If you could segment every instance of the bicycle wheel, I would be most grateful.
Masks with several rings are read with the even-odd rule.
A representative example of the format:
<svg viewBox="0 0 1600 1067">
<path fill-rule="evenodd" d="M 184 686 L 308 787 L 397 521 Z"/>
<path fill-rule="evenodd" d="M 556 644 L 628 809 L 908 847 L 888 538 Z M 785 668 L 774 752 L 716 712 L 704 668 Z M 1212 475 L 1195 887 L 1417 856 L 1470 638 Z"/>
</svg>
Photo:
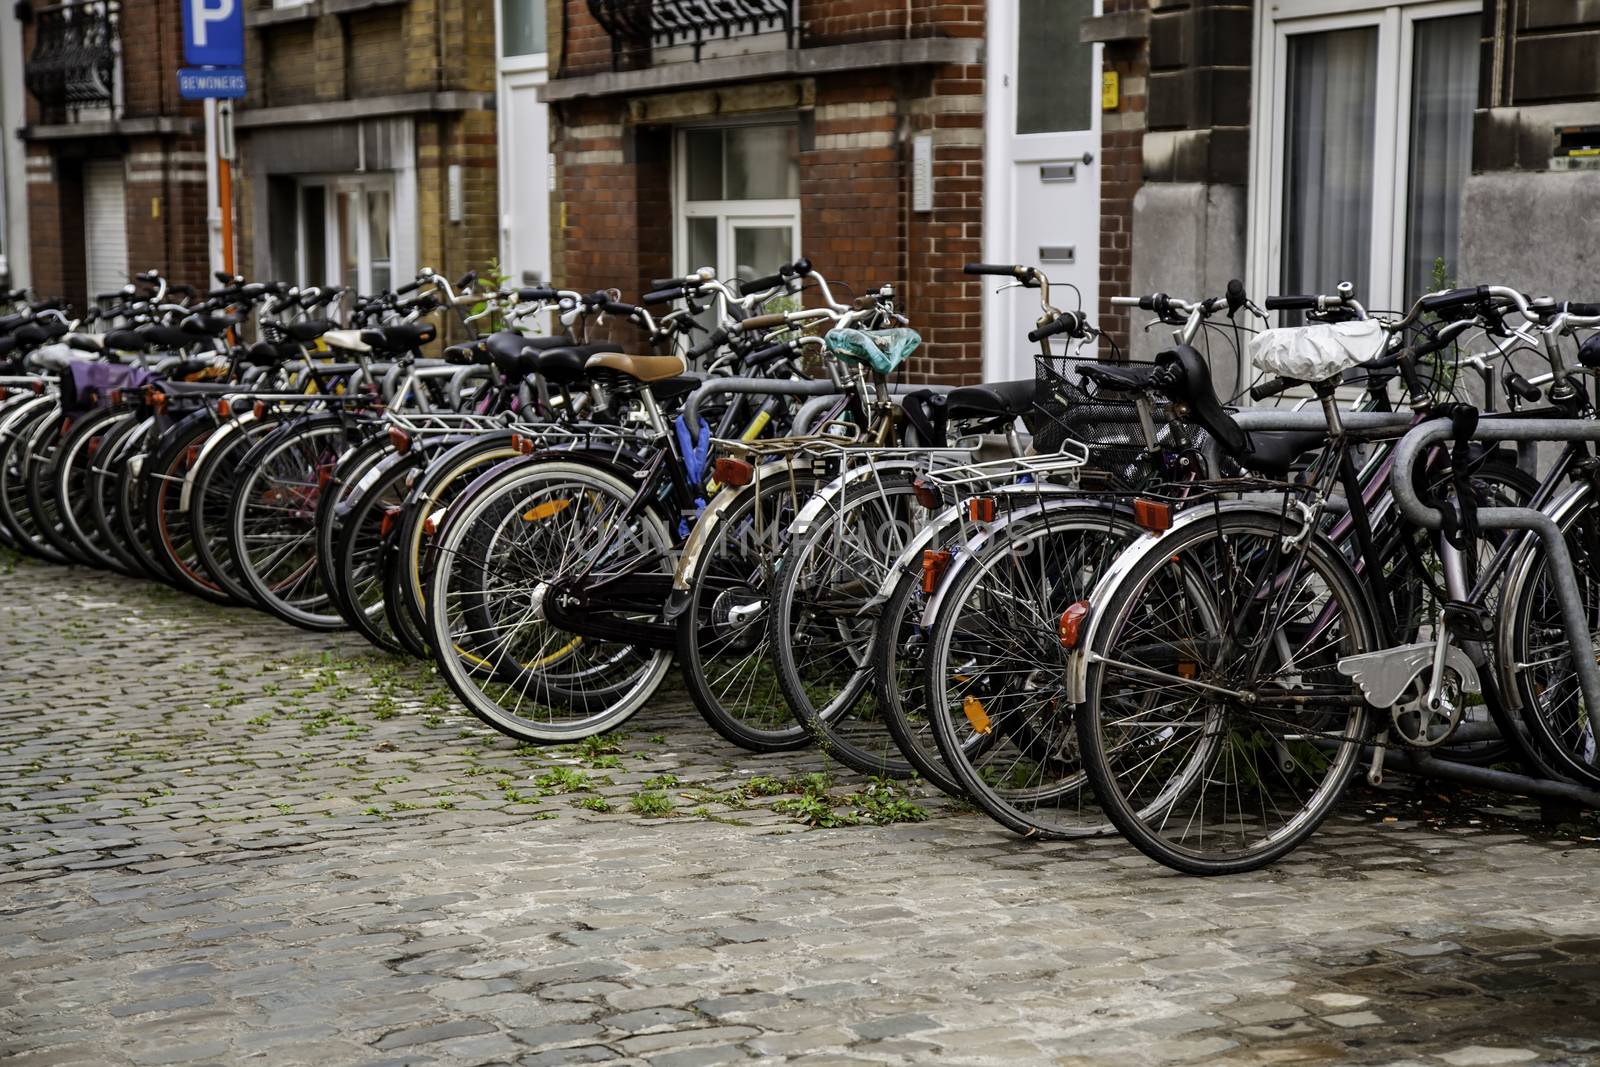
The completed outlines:
<svg viewBox="0 0 1600 1067">
<path fill-rule="evenodd" d="M 312 416 L 283 425 L 255 445 L 241 461 L 229 521 L 229 551 L 257 602 L 270 613 L 304 629 L 324 631 L 342 628 L 345 621 L 336 609 L 315 565 L 315 510 L 324 479 L 339 456 L 345 432 L 339 415 Z"/>
<path fill-rule="evenodd" d="M 63 516 L 58 506 L 54 491 L 55 477 L 62 444 L 75 422 L 58 411 L 35 424 L 26 444 L 27 453 L 23 469 L 27 509 L 31 513 L 35 527 L 44 540 L 69 562 L 93 566 L 95 560 L 76 545 L 65 529 Z"/>
<path fill-rule="evenodd" d="M 211 411 L 201 409 L 184 418 L 161 439 L 158 450 L 141 464 L 143 520 L 150 546 L 166 580 L 179 589 L 219 604 L 233 604 L 233 599 L 210 576 L 200 562 L 188 521 L 185 494 L 188 477 L 202 453 L 206 440 L 219 428 Z"/>
<path fill-rule="evenodd" d="M 55 563 L 66 564 L 71 560 L 45 536 L 29 503 L 27 477 L 33 440 L 41 425 L 52 420 L 56 410 L 53 399 L 43 398 L 35 405 L 28 406 L 6 421 L 4 438 L 0 442 L 5 451 L 0 456 L 0 522 L 4 522 L 21 549 L 37 557 Z"/>
<path fill-rule="evenodd" d="M 1065 685 L 1067 657 L 1059 638 L 1059 621 L 1068 607 L 1087 597 L 1108 566 L 1139 531 L 1125 514 L 1096 501 L 1077 500 L 1056 505 L 1005 526 L 970 545 L 967 558 L 951 572 L 939 594 L 928 633 L 924 686 L 927 723 L 944 765 L 973 802 L 1006 828 L 1029 837 L 1070 838 L 1105 833 L 1110 827 L 1088 789 Z"/>
<path fill-rule="evenodd" d="M 318 497 L 314 518 L 317 565 L 321 581 L 332 597 L 336 608 L 352 627 L 358 625 L 351 619 L 356 609 L 343 599 L 343 587 L 338 570 L 336 546 L 342 517 L 367 484 L 363 479 L 397 451 L 379 422 L 361 426 L 364 439 L 344 452 L 330 473 Z"/>
<path fill-rule="evenodd" d="M 120 499 L 118 490 L 120 466 L 126 454 L 128 442 L 143 431 L 143 421 L 135 411 L 129 411 L 103 436 L 88 465 L 84 493 L 87 499 L 87 520 L 93 527 L 95 536 L 115 560 L 116 569 L 131 577 L 150 577 L 149 573 L 140 559 L 123 538 L 117 515 Z"/>
<path fill-rule="evenodd" d="M 281 416 L 258 418 L 252 413 L 239 416 L 221 439 L 210 442 L 197 462 L 191 476 L 187 515 L 190 535 L 199 565 L 212 582 L 238 603 L 250 606 L 260 606 L 230 553 L 227 531 L 241 461 L 254 445 L 284 423 Z"/>
<path fill-rule="evenodd" d="M 438 535 L 437 561 L 427 592 L 429 635 L 441 672 L 465 705 L 483 721 L 510 736 L 537 744 L 570 741 L 612 729 L 631 716 L 656 690 L 671 664 L 671 652 L 573 635 L 548 623 L 542 606 L 554 582 L 581 575 L 617 579 L 621 574 L 670 573 L 671 539 L 661 518 L 648 509 L 623 522 L 636 490 L 619 473 L 580 460 L 542 460 L 500 468 L 480 478 L 450 510 Z"/>
<path fill-rule="evenodd" d="M 773 661 L 779 686 L 792 715 L 830 756 L 863 773 L 909 778 L 915 770 L 903 757 L 878 712 L 872 688 L 870 650 L 877 617 L 862 613 L 914 531 L 929 522 L 929 515 L 915 500 L 915 471 L 904 467 L 872 472 L 846 488 L 810 520 L 785 553 L 774 592 L 771 616 Z"/>
<path fill-rule="evenodd" d="M 1184 873 L 1211 875 L 1253 870 L 1282 857 L 1310 836 L 1339 799 L 1367 739 L 1367 708 L 1358 686 L 1336 668 L 1340 659 L 1374 650 L 1377 631 L 1369 600 L 1339 550 L 1319 534 L 1305 534 L 1298 520 L 1263 510 L 1217 510 L 1203 506 L 1163 536 L 1137 544 L 1139 554 L 1112 588 L 1097 590 L 1083 696 L 1076 717 L 1083 762 L 1100 803 L 1119 831 L 1147 856 Z"/>
<path fill-rule="evenodd" d="M 709 527 L 691 533 L 690 544 L 702 543 L 677 625 L 677 651 L 686 689 L 703 718 L 725 739 L 752 752 L 771 752 L 799 748 L 811 743 L 809 735 L 793 717 L 778 685 L 771 655 L 771 630 L 767 619 L 775 568 L 784 549 L 785 531 L 816 485 L 810 471 L 778 463 L 749 484 L 731 492 L 735 495 L 701 518 Z"/>
<path fill-rule="evenodd" d="M 392 539 L 394 519 L 405 497 L 407 481 L 421 466 L 421 457 L 393 455 L 362 480 L 364 487 L 342 514 L 334 547 L 335 601 L 348 608 L 341 613 L 348 623 L 380 649 L 400 654 L 411 651 L 393 633 L 385 607 L 385 587 L 381 559 L 386 541 Z"/>
<path fill-rule="evenodd" d="M 137 558 L 149 579 L 165 582 L 171 581 L 147 521 L 148 483 L 144 476 L 144 469 L 153 459 L 150 449 L 156 447 L 156 419 L 150 418 L 143 421 L 140 428 L 124 443 L 112 465 L 116 480 L 116 505 L 113 518 L 121 543 Z"/>
<path fill-rule="evenodd" d="M 1572 660 L 1572 650 L 1556 593 L 1556 578 L 1551 574 L 1542 544 L 1530 543 L 1505 589 L 1501 632 L 1503 673 L 1513 690 L 1512 696 L 1541 754 L 1555 762 L 1557 769 L 1591 785 L 1600 785 L 1600 745 L 1591 709 L 1587 707 Z M 1574 490 L 1553 509 L 1573 562 L 1575 589 L 1588 620 L 1600 619 L 1600 528 L 1600 511 L 1592 488 L 1585 485 Z M 1600 627 L 1591 623 L 1591 640 L 1600 642 Z"/>
</svg>

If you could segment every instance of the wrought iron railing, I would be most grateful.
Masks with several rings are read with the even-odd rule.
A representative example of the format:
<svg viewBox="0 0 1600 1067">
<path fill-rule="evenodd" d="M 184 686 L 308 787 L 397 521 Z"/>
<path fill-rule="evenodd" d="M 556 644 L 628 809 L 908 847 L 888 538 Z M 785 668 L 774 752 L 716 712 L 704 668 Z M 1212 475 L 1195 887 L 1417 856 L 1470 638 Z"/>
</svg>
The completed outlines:
<svg viewBox="0 0 1600 1067">
<path fill-rule="evenodd" d="M 43 7 L 33 11 L 34 43 L 24 71 L 26 86 L 39 102 L 45 122 L 76 118 L 81 110 L 116 107 L 121 55 L 119 0 L 84 0 Z"/>
<path fill-rule="evenodd" d="M 707 42 L 781 30 L 785 35 L 786 47 L 795 48 L 797 0 L 587 0 L 592 14 L 612 40 L 613 66 L 621 66 L 625 58 L 646 52 L 653 46 L 691 45 L 697 63 Z"/>
</svg>

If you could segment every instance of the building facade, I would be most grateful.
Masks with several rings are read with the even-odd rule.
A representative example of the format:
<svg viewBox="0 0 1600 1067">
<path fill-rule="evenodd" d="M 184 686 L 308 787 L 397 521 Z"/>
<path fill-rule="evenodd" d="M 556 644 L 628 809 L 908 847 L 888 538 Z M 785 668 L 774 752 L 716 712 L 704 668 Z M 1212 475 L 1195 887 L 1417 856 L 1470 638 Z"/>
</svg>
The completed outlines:
<svg viewBox="0 0 1600 1067">
<path fill-rule="evenodd" d="M 26 184 L 23 144 L 8 132 L 19 129 L 24 121 L 25 93 L 23 76 L 24 64 L 21 24 L 14 19 L 0 17 L 0 286 L 25 287 L 29 279 Z"/>
<path fill-rule="evenodd" d="M 180 63 L 179 0 L 71 0 L 57 4 L 18 4 L 13 13 L 21 29 L 22 79 L 28 95 L 19 117 L 7 110 L 8 132 L 24 150 L 23 178 L 26 189 L 26 245 L 31 284 L 40 294 L 63 297 L 81 309 L 103 293 L 116 293 L 135 271 L 159 268 L 175 281 L 202 282 L 207 271 L 209 244 L 202 106 L 178 99 L 176 71 Z M 19 229 L 9 226 L 12 241 L 19 241 Z"/>
</svg>

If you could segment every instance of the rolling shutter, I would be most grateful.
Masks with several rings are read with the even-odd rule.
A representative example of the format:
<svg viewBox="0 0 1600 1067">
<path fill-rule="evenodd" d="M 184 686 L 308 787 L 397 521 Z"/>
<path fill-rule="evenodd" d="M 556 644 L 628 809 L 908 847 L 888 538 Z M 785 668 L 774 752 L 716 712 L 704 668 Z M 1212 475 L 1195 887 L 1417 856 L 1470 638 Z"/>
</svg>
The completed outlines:
<svg viewBox="0 0 1600 1067">
<path fill-rule="evenodd" d="M 98 294 L 118 292 L 130 277 L 126 222 L 126 196 L 123 162 L 117 160 L 85 163 L 83 173 L 84 227 L 87 296 L 91 304 Z"/>
</svg>

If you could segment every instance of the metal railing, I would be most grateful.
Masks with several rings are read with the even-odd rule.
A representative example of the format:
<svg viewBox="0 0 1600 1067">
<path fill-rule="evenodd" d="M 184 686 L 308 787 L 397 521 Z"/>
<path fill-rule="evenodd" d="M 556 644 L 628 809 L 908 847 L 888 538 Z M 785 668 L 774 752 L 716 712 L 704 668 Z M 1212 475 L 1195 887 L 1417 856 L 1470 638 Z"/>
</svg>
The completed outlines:
<svg viewBox="0 0 1600 1067">
<path fill-rule="evenodd" d="M 33 49 L 25 65 L 24 76 L 26 86 L 39 103 L 46 122 L 76 119 L 83 109 L 116 108 L 121 61 L 120 0 L 83 0 L 37 8 L 33 13 L 35 28 Z"/>
<path fill-rule="evenodd" d="M 705 43 L 770 32 L 784 32 L 788 49 L 796 47 L 796 0 L 588 0 L 592 15 L 612 40 L 613 67 L 621 67 L 624 56 L 635 56 L 655 46 L 691 45 L 695 62 L 699 62 Z"/>
</svg>

